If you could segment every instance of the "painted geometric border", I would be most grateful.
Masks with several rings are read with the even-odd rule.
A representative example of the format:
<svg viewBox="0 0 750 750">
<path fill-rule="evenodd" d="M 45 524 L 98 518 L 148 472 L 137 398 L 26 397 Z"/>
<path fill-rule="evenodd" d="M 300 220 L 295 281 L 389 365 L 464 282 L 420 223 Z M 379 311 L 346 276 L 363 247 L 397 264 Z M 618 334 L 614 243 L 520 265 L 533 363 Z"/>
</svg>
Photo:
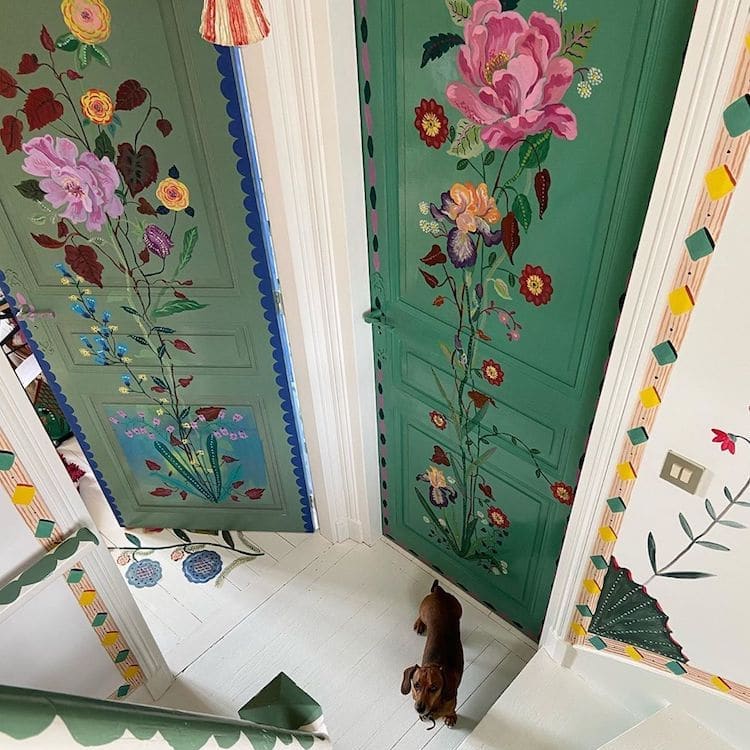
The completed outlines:
<svg viewBox="0 0 750 750">
<path fill-rule="evenodd" d="M 241 66 L 239 51 L 225 47 L 215 46 L 221 91 L 227 101 L 226 109 L 229 119 L 228 131 L 234 140 L 233 149 L 238 158 L 236 168 L 240 176 L 246 214 L 245 222 L 249 230 L 248 240 L 252 249 L 250 254 L 254 263 L 251 270 L 258 280 L 258 287 L 267 325 L 273 357 L 273 365 L 294 474 L 299 493 L 300 511 L 305 530 L 309 532 L 314 531 L 310 497 L 301 441 L 301 425 L 292 395 L 291 380 L 291 365 L 279 312 L 276 307 L 274 282 L 275 276 L 271 274 L 270 237 L 266 229 L 267 223 L 258 180 L 259 167 L 252 140 L 252 130 L 249 112 L 240 97 Z M 26 321 L 20 320 L 19 326 L 28 344 L 39 363 L 41 370 L 83 451 L 120 526 L 125 524 L 112 492 L 98 466 L 87 438 L 41 349 L 36 342 Z M 11 293 L 8 280 L 0 269 L 0 291 L 16 314 L 19 306 Z"/>
<path fill-rule="evenodd" d="M 133 653 L 128 646 L 101 596 L 96 590 L 81 563 L 77 562 L 73 568 L 68 572 L 66 580 L 71 591 L 75 597 L 96 634 L 102 646 L 123 678 L 123 683 L 109 699 L 123 698 L 144 683 L 144 675 Z"/>
<path fill-rule="evenodd" d="M 750 703 L 750 688 L 630 645 L 588 633 L 588 625 L 596 608 L 602 584 L 637 477 L 643 455 L 660 405 L 664 399 L 671 374 L 687 332 L 691 315 L 731 204 L 734 188 L 741 175 L 750 144 L 750 96 L 747 89 L 750 76 L 750 32 L 745 38 L 725 106 L 723 120 L 711 153 L 704 186 L 698 199 L 685 242 L 685 251 L 676 271 L 652 349 L 652 356 L 644 373 L 638 398 L 621 449 L 608 495 L 604 502 L 598 534 L 593 547 L 570 628 L 569 639 L 571 643 L 606 650 L 732 695 Z"/>
<path fill-rule="evenodd" d="M 63 541 L 63 535 L 51 513 L 44 499 L 35 486 L 23 465 L 16 455 L 14 447 L 1 428 L 0 431 L 0 453 L 12 460 L 12 465 L 7 469 L 0 468 L 0 485 L 7 493 L 12 503 L 28 528 L 47 552 Z"/>
</svg>

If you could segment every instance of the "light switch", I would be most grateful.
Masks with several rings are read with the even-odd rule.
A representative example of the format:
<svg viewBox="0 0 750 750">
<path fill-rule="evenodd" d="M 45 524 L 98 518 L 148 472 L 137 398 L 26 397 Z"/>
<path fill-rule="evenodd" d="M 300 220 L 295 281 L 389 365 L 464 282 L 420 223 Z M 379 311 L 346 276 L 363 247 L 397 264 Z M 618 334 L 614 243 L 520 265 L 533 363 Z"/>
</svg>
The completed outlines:
<svg viewBox="0 0 750 750">
<path fill-rule="evenodd" d="M 705 468 L 673 452 L 669 451 L 665 459 L 661 472 L 660 477 L 670 483 L 682 489 L 691 494 L 697 494 L 699 486 L 705 473 Z"/>
</svg>

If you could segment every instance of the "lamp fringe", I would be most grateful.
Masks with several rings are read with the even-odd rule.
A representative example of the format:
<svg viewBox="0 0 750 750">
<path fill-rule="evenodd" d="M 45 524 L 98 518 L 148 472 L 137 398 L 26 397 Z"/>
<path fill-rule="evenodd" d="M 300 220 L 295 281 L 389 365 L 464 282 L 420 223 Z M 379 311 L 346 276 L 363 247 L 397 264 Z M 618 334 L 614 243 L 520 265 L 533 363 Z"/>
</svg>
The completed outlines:
<svg viewBox="0 0 750 750">
<path fill-rule="evenodd" d="M 202 38 L 211 43 L 226 46 L 240 46 L 258 42 L 267 37 L 270 32 L 270 26 L 265 14 L 260 0 L 205 0 L 201 19 L 200 32 Z"/>
</svg>

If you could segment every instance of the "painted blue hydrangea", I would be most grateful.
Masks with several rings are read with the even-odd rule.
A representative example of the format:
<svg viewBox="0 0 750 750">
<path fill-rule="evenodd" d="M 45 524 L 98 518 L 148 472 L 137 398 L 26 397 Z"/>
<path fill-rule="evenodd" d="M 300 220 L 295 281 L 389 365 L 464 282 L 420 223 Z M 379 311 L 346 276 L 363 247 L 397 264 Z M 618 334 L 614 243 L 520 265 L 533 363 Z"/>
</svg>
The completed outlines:
<svg viewBox="0 0 750 750">
<path fill-rule="evenodd" d="M 188 555 L 183 562 L 183 573 L 188 580 L 193 583 L 205 583 L 213 579 L 218 576 L 222 569 L 223 563 L 222 559 L 218 553 L 212 550 L 202 550 Z"/>
<path fill-rule="evenodd" d="M 162 569 L 161 565 L 158 561 L 150 559 L 136 560 L 129 566 L 126 572 L 126 578 L 129 584 L 137 588 L 153 587 L 159 582 L 162 577 Z"/>
</svg>

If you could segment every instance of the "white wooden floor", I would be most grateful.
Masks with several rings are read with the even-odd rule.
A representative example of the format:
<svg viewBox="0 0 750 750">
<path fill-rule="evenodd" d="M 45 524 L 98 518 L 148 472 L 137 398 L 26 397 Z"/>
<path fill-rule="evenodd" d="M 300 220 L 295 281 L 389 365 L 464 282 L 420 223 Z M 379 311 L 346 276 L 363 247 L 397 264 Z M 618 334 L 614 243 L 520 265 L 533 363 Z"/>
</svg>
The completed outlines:
<svg viewBox="0 0 750 750">
<path fill-rule="evenodd" d="M 342 750 L 403 750 L 456 748 L 535 652 L 527 640 L 496 618 L 488 616 L 464 596 L 463 639 L 467 665 L 459 695 L 459 722 L 452 731 L 439 725 L 432 732 L 417 720 L 410 697 L 401 696 L 399 689 L 403 668 L 420 660 L 424 641 L 411 630 L 419 600 L 428 590 L 434 576 L 407 555 L 382 539 L 373 548 L 352 543 L 332 545 L 318 535 L 248 534 L 267 554 L 233 571 L 222 586 L 190 584 L 177 566 L 163 561 L 164 577 L 155 588 L 131 589 L 170 665 L 179 677 L 158 704 L 176 708 L 231 715 L 282 670 L 320 702 L 335 748 Z M 150 702 L 142 689 L 133 698 L 139 702 Z"/>
</svg>

